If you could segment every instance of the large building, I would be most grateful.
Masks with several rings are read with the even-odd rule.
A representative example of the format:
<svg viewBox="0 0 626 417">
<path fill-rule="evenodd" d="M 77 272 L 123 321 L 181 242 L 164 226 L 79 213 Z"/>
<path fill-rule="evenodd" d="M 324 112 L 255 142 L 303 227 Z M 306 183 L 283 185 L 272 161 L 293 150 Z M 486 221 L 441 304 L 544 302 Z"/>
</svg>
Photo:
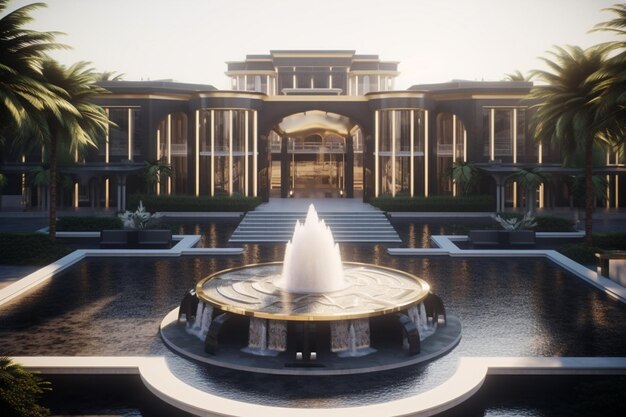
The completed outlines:
<svg viewBox="0 0 626 417">
<path fill-rule="evenodd" d="M 537 190 L 538 206 L 569 205 L 568 179 L 579 171 L 562 168 L 560 152 L 537 145 L 527 130 L 532 104 L 525 99 L 533 83 L 506 81 L 492 82 L 462 81 L 414 86 L 400 92 L 394 88 L 399 63 L 381 60 L 377 55 L 362 55 L 346 50 L 303 51 L 282 50 L 263 55 L 248 55 L 244 61 L 228 62 L 226 74 L 231 80 L 232 90 L 222 92 L 209 85 L 184 84 L 171 81 L 109 81 L 101 84 L 111 92 L 96 99 L 114 123 L 97 149 L 77 158 L 77 164 L 63 169 L 74 179 L 71 204 L 124 208 L 127 193 L 146 191 L 140 172 L 146 161 L 171 164 L 173 175 L 156 186 L 155 193 L 212 196 L 220 194 L 269 197 L 327 196 L 365 199 L 386 195 L 427 196 L 458 193 L 449 173 L 454 162 L 472 162 L 484 172 L 479 192 L 495 195 L 498 209 L 520 206 L 523 195 L 513 175 L 518 169 L 541 166 L 554 180 Z M 17 164 L 5 163 L 3 170 L 13 174 L 5 192 L 27 205 L 42 204 L 23 174 L 32 164 L 41 164 L 41 155 L 20 156 Z M 610 207 L 622 206 L 626 181 L 619 179 L 624 167 L 615 151 L 602 155 L 604 165 L 598 171 L 607 182 L 608 199 L 603 203 Z"/>
</svg>

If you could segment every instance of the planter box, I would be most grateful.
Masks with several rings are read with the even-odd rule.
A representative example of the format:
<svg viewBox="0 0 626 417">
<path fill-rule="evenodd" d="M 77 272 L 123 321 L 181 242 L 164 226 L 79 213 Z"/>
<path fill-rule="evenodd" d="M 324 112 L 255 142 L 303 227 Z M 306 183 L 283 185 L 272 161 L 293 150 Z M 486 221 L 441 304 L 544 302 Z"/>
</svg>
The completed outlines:
<svg viewBox="0 0 626 417">
<path fill-rule="evenodd" d="M 596 257 L 598 260 L 598 269 L 600 274 L 625 287 L 626 287 L 626 252 L 622 251 L 611 251 L 600 254 L 601 253 L 596 253 Z"/>
<path fill-rule="evenodd" d="M 501 230 L 471 230 L 469 233 L 469 238 L 473 247 L 488 247 L 509 248 L 534 247 L 536 243 L 536 235 L 534 231 L 530 230 L 509 231 Z"/>
<path fill-rule="evenodd" d="M 168 229 L 163 230 L 102 230 L 100 233 L 100 248 L 107 249 L 135 249 L 139 248 L 150 249 L 157 249 L 170 248 L 172 243 L 172 232 Z"/>
</svg>

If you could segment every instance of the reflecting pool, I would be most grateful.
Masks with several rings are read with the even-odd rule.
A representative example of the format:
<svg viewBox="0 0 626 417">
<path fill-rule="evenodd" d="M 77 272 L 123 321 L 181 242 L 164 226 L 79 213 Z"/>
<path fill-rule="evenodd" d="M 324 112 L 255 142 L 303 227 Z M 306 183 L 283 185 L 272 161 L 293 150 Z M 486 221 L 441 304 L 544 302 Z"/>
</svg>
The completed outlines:
<svg viewBox="0 0 626 417">
<path fill-rule="evenodd" d="M 460 356 L 624 356 L 626 349 L 626 307 L 545 260 L 537 258 L 494 259 L 435 257 L 390 257 L 383 245 L 341 244 L 341 255 L 343 260 L 378 264 L 405 271 L 425 279 L 445 302 L 448 310 L 460 318 L 463 325 L 463 334 L 460 344 L 448 355 L 424 366 L 360 376 L 357 384 L 354 377 L 316 377 L 316 384 L 299 377 L 282 377 L 245 374 L 198 365 L 176 356 L 163 345 L 157 332 L 163 317 L 178 305 L 184 293 L 203 277 L 222 269 L 284 258 L 284 249 L 282 245 L 244 245 L 244 256 L 234 257 L 185 256 L 177 258 L 88 258 L 24 296 L 0 307 L 0 353 L 11 356 L 102 355 L 166 355 L 174 373 L 194 386 L 227 397 L 262 404 L 327 407 L 387 401 L 430 389 L 452 376 Z"/>
</svg>

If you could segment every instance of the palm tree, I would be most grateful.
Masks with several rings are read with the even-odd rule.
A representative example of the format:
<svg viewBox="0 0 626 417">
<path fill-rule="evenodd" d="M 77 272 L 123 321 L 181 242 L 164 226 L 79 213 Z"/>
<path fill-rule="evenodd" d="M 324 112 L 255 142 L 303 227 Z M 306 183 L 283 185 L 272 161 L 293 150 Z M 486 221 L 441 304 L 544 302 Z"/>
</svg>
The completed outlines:
<svg viewBox="0 0 626 417">
<path fill-rule="evenodd" d="M 49 198 L 50 174 L 50 168 L 45 166 L 41 165 L 33 168 L 28 174 L 28 183 L 32 186 L 36 187 L 38 204 L 39 208 L 43 209 L 48 208 Z"/>
<path fill-rule="evenodd" d="M 615 33 L 620 39 L 600 45 L 611 55 L 606 61 L 604 65 L 597 75 L 598 83 L 596 90 L 599 116 L 599 130 L 605 133 L 608 139 L 616 146 L 623 145 L 626 141 L 626 4 L 618 4 L 603 10 L 615 13 L 617 17 L 609 21 L 600 23 L 594 27 L 593 31 L 602 31 Z"/>
<path fill-rule="evenodd" d="M 152 161 L 145 161 L 144 168 L 144 177 L 148 188 L 147 193 L 154 192 L 154 188 L 155 184 L 160 183 L 162 179 L 170 177 L 172 174 L 172 169 L 170 165 L 166 163 L 164 159 Z"/>
<path fill-rule="evenodd" d="M 541 184 L 545 184 L 548 179 L 547 175 L 537 168 L 532 168 L 524 169 L 522 168 L 517 171 L 515 176 L 522 189 L 526 194 L 526 207 L 528 215 L 532 215 L 535 205 L 535 197 L 537 189 Z"/>
<path fill-rule="evenodd" d="M 6 186 L 7 182 L 7 177 L 2 173 L 0 173 L 0 210 L 2 206 L 2 191 L 5 186 Z"/>
<path fill-rule="evenodd" d="M 79 152 L 90 146 L 97 146 L 95 138 L 103 136 L 109 121 L 106 112 L 99 106 L 89 101 L 95 96 L 107 92 L 96 84 L 93 70 L 87 67 L 88 63 L 80 62 L 69 67 L 64 66 L 51 59 L 46 59 L 42 64 L 42 77 L 46 82 L 58 87 L 63 92 L 63 96 L 70 106 L 64 109 L 58 114 L 51 109 L 45 111 L 47 135 L 37 136 L 48 150 L 50 169 L 50 199 L 49 234 L 53 240 L 56 236 L 57 165 L 59 148 L 71 152 Z"/>
<path fill-rule="evenodd" d="M 520 70 L 516 70 L 512 73 L 506 74 L 505 81 L 511 81 L 528 82 L 532 81 L 533 76 L 532 74 L 524 75 Z"/>
<path fill-rule="evenodd" d="M 46 391 L 50 390 L 49 383 L 43 381 L 32 373 L 27 371 L 20 365 L 14 362 L 10 358 L 4 357 L 0 357 L 0 415 L 6 416 L 27 417 L 44 417 L 50 414 L 49 410 L 37 404 L 38 399 Z"/>
<path fill-rule="evenodd" d="M 41 73 L 41 62 L 47 51 L 65 47 L 54 42 L 54 38 L 57 32 L 38 32 L 23 28 L 33 20 L 30 13 L 46 5 L 42 3 L 36 3 L 24 6 L 8 13 L 6 12 L 10 0 L 0 0 L 0 145 L 12 139 L 15 132 L 20 129 L 32 119 L 37 119 L 41 110 L 48 109 L 57 113 L 68 104 L 64 100 L 59 99 L 56 88 L 46 83 L 39 77 Z"/>
<path fill-rule="evenodd" d="M 125 74 L 117 73 L 114 71 L 102 71 L 104 72 L 96 73 L 95 75 L 96 81 L 100 82 L 101 81 L 122 81 L 123 79 L 123 75 Z"/>
<path fill-rule="evenodd" d="M 477 185 L 479 173 L 477 168 L 471 162 L 456 162 L 452 165 L 450 174 L 454 183 L 458 184 L 462 195 L 468 195 Z"/>
<path fill-rule="evenodd" d="M 534 106 L 537 110 L 531 120 L 530 127 L 538 141 L 560 148 L 566 162 L 580 150 L 585 155 L 584 170 L 586 195 L 585 214 L 585 240 L 591 244 L 592 234 L 592 219 L 595 200 L 593 196 L 593 144 L 604 142 L 608 139 L 599 128 L 597 104 L 593 99 L 600 80 L 595 76 L 604 64 L 606 50 L 597 46 L 584 50 L 577 46 L 556 47 L 556 52 L 550 52 L 554 59 L 541 58 L 551 70 L 536 70 L 532 73 L 547 84 L 534 87 L 529 95 L 540 102 Z"/>
</svg>

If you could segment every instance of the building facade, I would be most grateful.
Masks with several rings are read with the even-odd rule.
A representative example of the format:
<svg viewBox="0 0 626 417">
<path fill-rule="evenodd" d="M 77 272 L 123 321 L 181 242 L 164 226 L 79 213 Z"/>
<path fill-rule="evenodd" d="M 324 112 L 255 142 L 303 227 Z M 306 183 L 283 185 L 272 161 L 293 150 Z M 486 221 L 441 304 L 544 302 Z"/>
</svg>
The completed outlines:
<svg viewBox="0 0 626 417">
<path fill-rule="evenodd" d="M 75 165 L 64 170 L 72 175 L 74 184 L 69 204 L 124 208 L 126 193 L 145 192 L 146 185 L 140 173 L 146 162 L 170 164 L 173 174 L 154 185 L 151 191 L 160 194 L 183 194 L 199 196 L 234 195 L 270 197 L 337 197 L 370 199 L 381 196 L 425 196 L 460 193 L 449 172 L 454 163 L 469 162 L 481 168 L 485 174 L 478 191 L 496 196 L 496 210 L 519 206 L 524 197 L 513 174 L 520 168 L 540 167 L 566 179 L 577 172 L 561 169 L 560 152 L 539 146 L 529 134 L 528 125 L 532 104 L 525 99 L 533 84 L 529 82 L 490 82 L 456 81 L 438 84 L 416 85 L 400 92 L 394 88 L 399 63 L 381 60 L 377 55 L 362 55 L 346 50 L 309 51 L 272 51 L 266 55 L 249 55 L 242 61 L 226 63 L 232 90 L 220 91 L 211 86 L 162 81 L 107 81 L 101 84 L 111 92 L 95 100 L 106 109 L 113 124 L 101 140 L 99 148 L 75 158 Z M 13 176 L 8 192 L 27 205 L 42 204 L 25 178 L 26 167 L 41 162 L 41 155 L 23 155 L 3 168 Z M 623 206 L 623 158 L 607 150 L 600 173 L 607 182 L 607 207 Z M 570 204 L 566 181 L 554 181 L 536 190 L 538 207 Z"/>
</svg>

